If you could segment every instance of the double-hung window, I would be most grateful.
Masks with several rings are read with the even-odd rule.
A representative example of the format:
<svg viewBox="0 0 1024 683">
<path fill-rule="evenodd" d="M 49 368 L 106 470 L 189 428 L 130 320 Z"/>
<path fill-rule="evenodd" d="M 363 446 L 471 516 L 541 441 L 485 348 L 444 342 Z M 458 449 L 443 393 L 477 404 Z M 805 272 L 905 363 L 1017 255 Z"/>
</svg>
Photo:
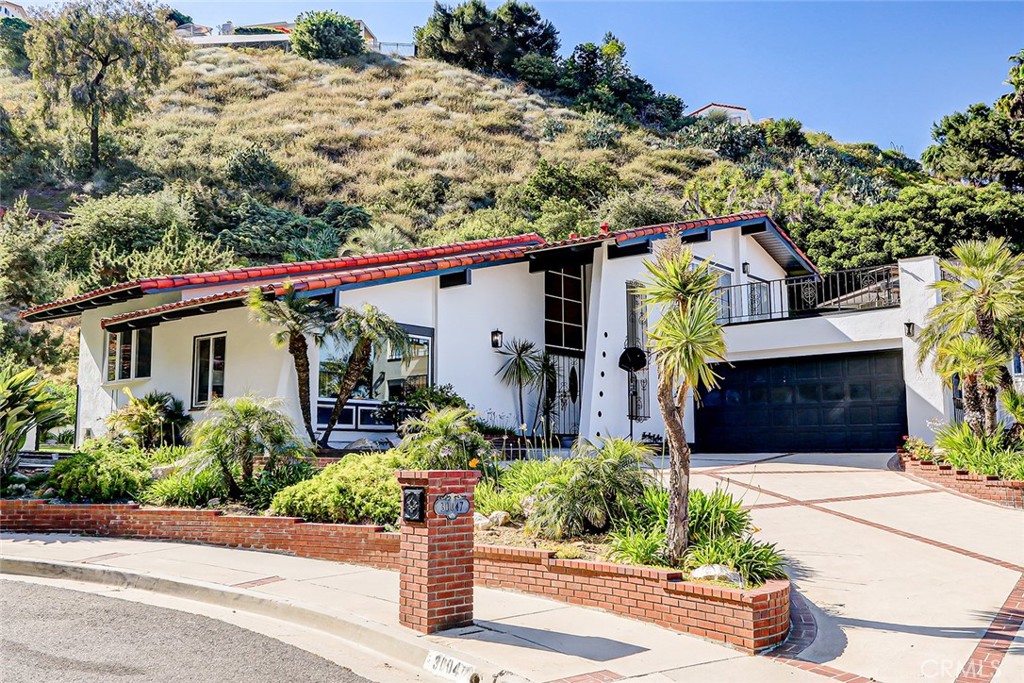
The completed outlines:
<svg viewBox="0 0 1024 683">
<path fill-rule="evenodd" d="M 152 327 L 107 334 L 106 369 L 106 382 L 114 382 L 149 377 L 151 373 L 152 357 Z"/>
<path fill-rule="evenodd" d="M 226 337 L 224 333 L 210 335 L 196 337 L 194 341 L 193 364 L 193 388 L 192 405 L 194 409 L 204 407 L 213 399 L 224 396 Z"/>
</svg>

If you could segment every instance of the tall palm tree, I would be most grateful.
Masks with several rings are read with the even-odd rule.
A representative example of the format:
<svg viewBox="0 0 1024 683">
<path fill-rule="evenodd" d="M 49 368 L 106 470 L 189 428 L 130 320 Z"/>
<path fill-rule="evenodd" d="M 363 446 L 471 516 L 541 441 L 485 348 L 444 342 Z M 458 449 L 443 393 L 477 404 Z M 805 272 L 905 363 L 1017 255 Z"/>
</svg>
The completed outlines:
<svg viewBox="0 0 1024 683">
<path fill-rule="evenodd" d="M 644 262 L 649 278 L 635 290 L 652 305 L 651 312 L 662 314 L 651 324 L 648 336 L 658 372 L 657 398 L 665 425 L 670 457 L 670 498 L 667 531 L 667 555 L 674 565 L 681 561 L 688 545 L 690 453 L 684 426 L 684 411 L 689 392 L 700 387 L 711 388 L 717 386 L 717 377 L 708 363 L 724 360 L 726 352 L 723 331 L 717 320 L 721 310 L 713 294 L 718 279 L 706 262 L 696 264 L 691 251 L 670 237 L 653 262 Z"/>
<path fill-rule="evenodd" d="M 535 386 L 544 374 L 543 355 L 541 351 L 533 341 L 517 338 L 513 338 L 510 342 L 506 342 L 498 352 L 506 358 L 497 373 L 502 383 L 507 386 L 516 388 L 518 397 L 519 422 L 521 429 L 526 430 L 527 420 L 525 410 L 525 388 Z"/>
<path fill-rule="evenodd" d="M 323 300 L 298 297 L 292 282 L 284 284 L 285 293 L 280 297 L 268 296 L 256 288 L 251 292 L 247 301 L 253 320 L 278 326 L 271 337 L 276 346 L 286 346 L 292 358 L 296 373 L 300 409 L 306 432 L 311 442 L 315 443 L 316 438 L 312 423 L 310 386 L 311 376 L 308 354 L 310 338 L 318 346 L 323 342 L 328 328 L 335 319 L 335 309 Z"/>
<path fill-rule="evenodd" d="M 996 399 L 1001 371 L 1009 359 L 991 342 L 974 335 L 965 335 L 948 341 L 937 349 L 936 369 L 950 387 L 955 377 L 960 379 L 964 403 L 964 420 L 976 434 L 995 434 L 998 428 Z"/>
<path fill-rule="evenodd" d="M 941 296 L 940 302 L 929 311 L 926 325 L 920 336 L 917 364 L 923 365 L 931 353 L 965 335 L 977 335 L 994 351 L 1008 355 L 1018 350 L 1021 344 L 1021 320 L 1024 316 L 1024 254 L 1013 254 L 1003 238 L 990 238 L 986 240 L 960 241 L 953 248 L 954 260 L 943 261 L 941 266 L 949 275 L 932 286 Z M 995 414 L 997 391 L 984 391 L 981 399 L 984 413 Z M 1012 383 L 1008 370 L 1003 366 L 998 373 L 999 389 L 1008 390 Z"/>
<path fill-rule="evenodd" d="M 374 353 L 386 352 L 389 348 L 404 358 L 408 355 L 411 345 L 409 336 L 396 322 L 375 306 L 367 304 L 360 310 L 350 306 L 338 308 L 336 318 L 327 332 L 330 336 L 350 346 L 351 350 L 344 373 L 338 383 L 337 396 L 328 422 L 319 442 L 320 448 L 328 448 L 330 436 L 341 417 L 344 406 L 351 397 L 353 391 L 373 360 Z"/>
</svg>

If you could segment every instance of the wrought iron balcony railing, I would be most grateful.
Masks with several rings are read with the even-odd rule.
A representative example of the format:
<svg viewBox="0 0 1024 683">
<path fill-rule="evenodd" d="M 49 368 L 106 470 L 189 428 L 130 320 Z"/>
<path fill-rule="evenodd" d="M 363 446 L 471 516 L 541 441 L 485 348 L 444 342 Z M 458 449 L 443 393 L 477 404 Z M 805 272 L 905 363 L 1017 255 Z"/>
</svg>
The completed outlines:
<svg viewBox="0 0 1024 683">
<path fill-rule="evenodd" d="M 721 312 L 719 323 L 725 325 L 815 316 L 900 306 L 899 268 L 896 264 L 882 266 L 873 266 L 828 273 L 820 277 L 809 275 L 769 281 L 751 281 L 745 284 L 722 287 L 715 290 Z"/>
</svg>

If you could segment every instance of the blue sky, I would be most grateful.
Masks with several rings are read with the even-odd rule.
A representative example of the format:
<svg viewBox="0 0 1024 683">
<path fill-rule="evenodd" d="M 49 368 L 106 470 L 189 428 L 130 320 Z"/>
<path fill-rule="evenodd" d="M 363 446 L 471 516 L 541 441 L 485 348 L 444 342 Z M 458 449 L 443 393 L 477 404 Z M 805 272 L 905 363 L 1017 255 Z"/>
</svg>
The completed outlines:
<svg viewBox="0 0 1024 683">
<path fill-rule="evenodd" d="M 884 147 L 893 145 L 916 157 L 929 144 L 931 125 L 945 114 L 979 101 L 990 102 L 1006 90 L 1007 57 L 1024 48 L 1024 2 L 633 2 L 622 0 L 595 2 L 535 2 L 539 10 L 559 28 L 565 54 L 578 42 L 598 41 L 609 29 L 626 43 L 631 67 L 661 90 L 681 96 L 691 110 L 711 101 L 748 106 L 755 117 L 797 117 L 810 129 L 826 131 L 843 141 L 872 141 Z M 215 26 L 229 19 L 238 24 L 290 19 L 305 9 L 330 8 L 364 20 L 382 41 L 411 42 L 413 28 L 427 19 L 433 2 L 243 2 L 171 0 L 173 4 L 200 23 Z"/>
</svg>

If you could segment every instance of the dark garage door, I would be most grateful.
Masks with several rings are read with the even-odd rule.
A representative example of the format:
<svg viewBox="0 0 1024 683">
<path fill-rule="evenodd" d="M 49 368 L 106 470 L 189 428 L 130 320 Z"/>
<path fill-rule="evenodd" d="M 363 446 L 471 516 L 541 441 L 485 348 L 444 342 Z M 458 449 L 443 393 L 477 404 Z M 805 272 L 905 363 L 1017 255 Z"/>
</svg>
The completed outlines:
<svg viewBox="0 0 1024 683">
<path fill-rule="evenodd" d="M 696 447 L 703 452 L 778 452 L 868 450 L 887 450 L 895 447 L 906 430 L 906 391 L 902 369 L 902 351 L 886 351 L 752 361 L 716 365 L 716 371 L 722 378 L 718 389 L 703 394 L 695 415 Z"/>
</svg>

